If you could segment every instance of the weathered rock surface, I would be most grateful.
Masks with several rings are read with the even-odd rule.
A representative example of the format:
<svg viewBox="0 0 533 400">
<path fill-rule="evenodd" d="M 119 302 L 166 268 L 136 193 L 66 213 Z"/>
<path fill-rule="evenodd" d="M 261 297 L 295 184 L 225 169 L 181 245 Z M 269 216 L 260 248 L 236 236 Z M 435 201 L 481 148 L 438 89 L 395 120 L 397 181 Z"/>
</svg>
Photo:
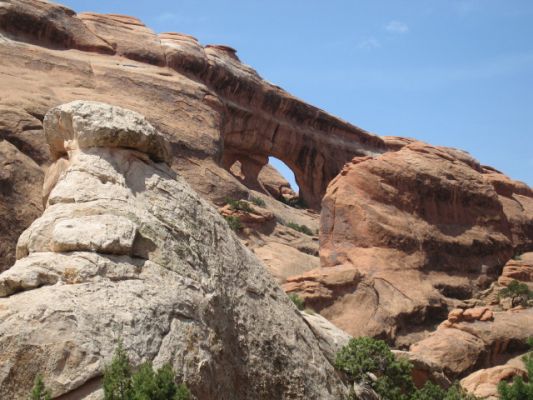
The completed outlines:
<svg viewBox="0 0 533 400">
<path fill-rule="evenodd" d="M 495 312 L 493 321 L 476 321 L 452 323 L 445 321 L 437 330 L 421 341 L 412 345 L 410 351 L 415 354 L 440 366 L 449 378 L 454 379 L 465 375 L 481 368 L 487 368 L 504 363 L 507 360 L 527 350 L 527 339 L 533 335 L 533 308 L 515 311 Z"/>
<path fill-rule="evenodd" d="M 503 286 L 507 286 L 511 281 L 515 280 L 526 283 L 530 286 L 533 286 L 533 252 L 521 254 L 517 259 L 512 259 L 507 262 L 504 267 L 502 271 L 501 275 L 498 279 L 498 283 Z"/>
<path fill-rule="evenodd" d="M 37 186 L 43 179 L 43 173 L 39 166 L 29 157 L 20 151 L 8 141 L 0 139 L 0 218 L 1 222 L 0 237 L 0 272 L 15 262 L 15 253 L 14 242 L 26 227 L 42 213 L 41 196 L 41 189 Z"/>
<path fill-rule="evenodd" d="M 68 166 L 59 176 L 48 197 L 46 211 L 20 236 L 17 252 L 19 260 L 0 277 L 0 398 L 21 398 L 27 395 L 35 375 L 42 372 L 55 397 L 67 393 L 77 398 L 96 395 L 104 364 L 109 361 L 118 336 L 122 337 L 125 347 L 135 364 L 149 360 L 157 366 L 169 361 L 199 399 L 308 399 L 338 399 L 344 388 L 320 348 L 320 344 L 290 301 L 261 264 L 233 235 L 222 218 L 164 163 L 154 160 L 166 160 L 164 139 L 136 113 L 103 104 L 77 102 L 53 109 L 45 118 L 46 133 L 52 155 L 68 158 Z M 119 115 L 125 125 L 118 130 L 97 128 L 108 124 L 109 115 Z M 149 146 L 140 138 L 150 137 Z"/>
<path fill-rule="evenodd" d="M 333 365 L 335 363 L 336 355 L 338 351 L 347 344 L 352 337 L 348 334 L 338 328 L 326 319 L 318 314 L 306 310 L 300 312 L 305 321 L 313 332 L 316 338 L 318 339 L 320 348 L 324 354 Z"/>
<path fill-rule="evenodd" d="M 527 371 L 522 360 L 522 356 L 518 356 L 510 360 L 505 364 L 485 369 L 481 369 L 469 375 L 460 381 L 461 386 L 470 393 L 481 399 L 490 400 L 496 400 L 499 398 L 498 391 L 498 384 L 502 381 L 512 382 L 515 376 L 519 376 L 523 378 L 527 378 Z"/>
<path fill-rule="evenodd" d="M 376 157 L 355 157 L 331 183 L 323 200 L 320 240 L 321 270 L 289 279 L 292 284 L 285 289 L 295 291 L 312 300 L 317 310 L 339 327 L 354 335 L 380 336 L 401 342 L 403 336 L 429 329 L 446 317 L 448 310 L 486 287 L 497 278 L 500 269 L 517 248 L 533 247 L 533 237 L 528 230 L 533 218 L 527 206 L 533 199 L 531 189 L 508 180 L 510 189 L 506 192 L 496 188 L 494 176 L 487 177 L 484 169 L 468 155 L 458 150 L 433 146 L 410 140 L 394 140 L 395 150 Z M 316 276 L 336 276 L 338 270 L 347 276 L 346 281 L 336 284 L 335 289 L 317 281 Z M 501 196 L 523 206 L 520 216 L 508 214 Z"/>
<path fill-rule="evenodd" d="M 12 0 L 0 3 L 0 86 L 0 138 L 8 141 L 42 168 L 48 170 L 50 159 L 42 132 L 41 121 L 46 111 L 55 106 L 78 99 L 102 101 L 142 113 L 171 142 L 172 168 L 181 175 L 205 198 L 218 204 L 228 197 L 240 199 L 249 197 L 251 186 L 247 187 L 230 173 L 224 160 L 242 160 L 247 167 L 248 182 L 258 180 L 258 175 L 271 155 L 284 161 L 293 168 L 307 204 L 317 210 L 328 183 L 354 155 L 375 154 L 385 151 L 384 142 L 379 138 L 303 102 L 264 80 L 251 68 L 241 63 L 233 50 L 225 46 L 202 46 L 191 36 L 175 33 L 156 35 L 140 21 L 132 17 L 89 13 L 77 14 L 68 8 L 49 2 L 37 0 Z M 10 206 L 18 223 L 0 225 L 4 258 L 0 257 L 0 271 L 12 263 L 17 237 L 38 214 L 28 214 L 28 206 L 39 202 L 43 178 L 28 180 L 24 196 L 6 195 L 1 202 Z M 19 174 L 33 174 L 29 164 Z M 6 161 L 13 162 L 14 152 Z"/>
</svg>

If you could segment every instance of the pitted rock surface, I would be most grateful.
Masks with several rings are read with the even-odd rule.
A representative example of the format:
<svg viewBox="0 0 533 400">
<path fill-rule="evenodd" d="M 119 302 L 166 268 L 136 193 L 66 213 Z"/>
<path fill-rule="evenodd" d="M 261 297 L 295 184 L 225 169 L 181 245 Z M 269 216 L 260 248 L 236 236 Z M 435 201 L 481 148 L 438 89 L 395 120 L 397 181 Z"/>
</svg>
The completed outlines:
<svg viewBox="0 0 533 400">
<path fill-rule="evenodd" d="M 262 265 L 239 241 L 213 207 L 197 196 L 189 186 L 164 163 L 158 163 L 123 140 L 106 130 L 92 133 L 98 140 L 67 148 L 69 167 L 61 173 L 49 196 L 45 212 L 21 236 L 18 246 L 19 261 L 0 276 L 0 356 L 3 368 L 0 377 L 0 398 L 20 398 L 28 394 L 36 373 L 42 373 L 54 396 L 84 392 L 86 396 L 101 396 L 98 381 L 120 335 L 134 364 L 152 360 L 157 367 L 169 361 L 199 399 L 338 399 L 345 389 L 321 349 L 320 344 L 291 302 Z M 95 116 L 103 117 L 102 126 L 107 126 L 110 112 L 117 112 L 129 120 L 137 115 L 105 104 L 89 103 L 97 112 L 87 116 L 88 120 L 65 125 L 53 115 L 82 118 L 71 104 L 58 107 L 47 114 L 45 128 L 53 146 L 59 130 L 69 138 L 80 138 L 86 126 L 98 126 Z M 143 129 L 159 141 L 165 141 L 151 126 L 143 125 Z"/>
</svg>

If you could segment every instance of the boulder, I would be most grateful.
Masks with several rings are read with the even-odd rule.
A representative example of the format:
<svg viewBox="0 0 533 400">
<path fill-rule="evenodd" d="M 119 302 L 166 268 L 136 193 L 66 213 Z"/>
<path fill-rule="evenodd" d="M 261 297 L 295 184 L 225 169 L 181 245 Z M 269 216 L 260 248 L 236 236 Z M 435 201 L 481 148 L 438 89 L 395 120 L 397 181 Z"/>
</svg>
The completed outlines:
<svg viewBox="0 0 533 400">
<path fill-rule="evenodd" d="M 138 114 L 106 104 L 77 102 L 52 109 L 45 119 L 45 131 L 53 155 L 65 148 L 68 165 L 51 190 L 44 213 L 20 236 L 17 252 L 19 259 L 10 269 L 0 275 L 0 398 L 22 398 L 28 394 L 35 376 L 41 373 L 55 397 L 65 395 L 75 398 L 99 398 L 102 369 L 109 362 L 119 336 L 134 366 L 149 360 L 157 367 L 169 361 L 197 398 L 253 399 L 338 399 L 346 390 L 320 348 L 320 343 L 291 302 L 252 253 L 243 246 L 214 208 L 196 195 L 183 179 L 169 168 L 166 157 L 154 157 L 154 149 L 166 149 L 165 139 L 152 126 L 138 119 Z M 124 125 L 102 130 L 96 118 L 102 118 L 101 126 L 108 126 L 113 115 Z M 67 139 L 65 146 L 57 139 L 58 135 Z M 84 113 L 88 106 L 95 112 Z"/>
<path fill-rule="evenodd" d="M 460 384 L 466 391 L 475 396 L 487 400 L 496 400 L 500 398 L 498 391 L 498 384 L 503 381 L 512 382 L 515 377 L 527 378 L 527 372 L 521 356 L 510 359 L 507 363 L 489 368 L 479 370 L 474 372 L 461 380 Z"/>
<path fill-rule="evenodd" d="M 450 379 L 455 379 L 459 377 L 463 377 L 477 369 L 493 367 L 522 352 L 527 348 L 527 339 L 533 335 L 533 308 L 512 311 L 500 312 L 494 312 L 492 321 L 468 321 L 454 322 L 446 321 L 439 326 L 437 330 L 432 333 L 426 338 L 412 345 L 409 351 L 420 357 L 430 361 L 441 368 Z"/>
</svg>

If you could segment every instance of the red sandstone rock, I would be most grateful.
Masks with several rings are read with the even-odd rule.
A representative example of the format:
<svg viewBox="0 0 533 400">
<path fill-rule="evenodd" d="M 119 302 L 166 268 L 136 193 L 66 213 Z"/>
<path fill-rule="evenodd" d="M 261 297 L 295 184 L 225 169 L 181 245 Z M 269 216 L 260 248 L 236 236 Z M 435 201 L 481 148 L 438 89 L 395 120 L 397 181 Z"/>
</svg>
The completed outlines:
<svg viewBox="0 0 533 400">
<path fill-rule="evenodd" d="M 132 17 L 114 14 L 81 13 L 78 16 L 84 23 L 90 31 L 107 43 L 113 48 L 116 53 L 130 59 L 151 64 L 162 66 L 166 64 L 164 50 L 159 39 L 155 33 L 144 25 L 139 19 Z"/>
<path fill-rule="evenodd" d="M 498 283 L 503 286 L 507 286 L 511 281 L 515 280 L 531 284 L 533 284 L 533 252 L 523 254 L 517 259 L 512 259 L 507 262 L 504 267 L 501 275 L 498 279 Z"/>
<path fill-rule="evenodd" d="M 36 183 L 43 180 L 43 172 L 33 160 L 8 141 L 0 139 L 0 219 L 1 223 L 0 236 L 0 272 L 12 265 L 15 260 L 15 244 L 22 231 L 42 213 L 41 190 L 37 188 Z"/>
<path fill-rule="evenodd" d="M 0 30 L 14 39 L 56 48 L 74 48 L 82 50 L 100 52 L 109 54 L 115 52 L 111 46 L 88 29 L 82 21 L 78 19 L 74 12 L 66 7 L 45 1 L 36 0 L 32 1 L 18 0 L 12 0 L 0 3 Z"/>
<path fill-rule="evenodd" d="M 478 398 L 481 398 L 485 400 L 496 400 L 500 398 L 497 387 L 500 382 L 503 381 L 511 382 L 515 377 L 519 376 L 523 378 L 527 378 L 527 372 L 520 356 L 510 360 L 510 361 L 503 365 L 498 365 L 490 368 L 477 370 L 460 381 L 462 387 L 468 392 Z"/>
<path fill-rule="evenodd" d="M 321 219 L 320 252 L 322 269 L 351 266 L 363 276 L 362 284 L 354 285 L 346 284 L 339 293 L 328 293 L 327 302 L 320 303 L 319 312 L 352 335 L 386 335 L 393 339 L 425 326 L 429 327 L 436 316 L 442 315 L 460 299 L 468 298 L 496 278 L 496 271 L 513 253 L 515 245 L 512 232 L 513 227 L 491 182 L 476 161 L 466 153 L 453 149 L 432 146 L 412 140 L 385 139 L 398 150 L 375 157 L 357 158 L 345 165 L 342 173 L 332 181 L 324 198 Z M 533 235 L 525 241 L 515 246 L 533 246 Z M 522 220 L 533 221 L 533 214 L 524 210 Z"/>
<path fill-rule="evenodd" d="M 479 321 L 463 322 L 451 324 L 442 324 L 437 330 L 421 341 L 412 345 L 410 351 L 433 362 L 442 368 L 450 378 L 456 378 L 479 368 L 488 368 L 500 363 L 521 348 L 527 349 L 526 340 L 533 335 L 533 308 L 514 312 L 494 312 L 494 320 L 485 322 Z"/>
</svg>

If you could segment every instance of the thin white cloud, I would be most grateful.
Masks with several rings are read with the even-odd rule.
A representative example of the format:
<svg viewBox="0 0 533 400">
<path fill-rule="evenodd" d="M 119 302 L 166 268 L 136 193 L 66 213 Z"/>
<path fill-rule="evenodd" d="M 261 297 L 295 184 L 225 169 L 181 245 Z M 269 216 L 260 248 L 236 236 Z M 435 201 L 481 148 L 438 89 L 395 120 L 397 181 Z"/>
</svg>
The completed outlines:
<svg viewBox="0 0 533 400">
<path fill-rule="evenodd" d="M 357 44 L 357 47 L 361 49 L 372 49 L 381 47 L 381 44 L 379 40 L 374 37 L 370 37 L 362 40 Z"/>
<path fill-rule="evenodd" d="M 388 23 L 385 27 L 386 30 L 391 33 L 399 34 L 403 34 L 409 32 L 409 28 L 407 24 L 403 22 L 394 20 Z"/>
</svg>

